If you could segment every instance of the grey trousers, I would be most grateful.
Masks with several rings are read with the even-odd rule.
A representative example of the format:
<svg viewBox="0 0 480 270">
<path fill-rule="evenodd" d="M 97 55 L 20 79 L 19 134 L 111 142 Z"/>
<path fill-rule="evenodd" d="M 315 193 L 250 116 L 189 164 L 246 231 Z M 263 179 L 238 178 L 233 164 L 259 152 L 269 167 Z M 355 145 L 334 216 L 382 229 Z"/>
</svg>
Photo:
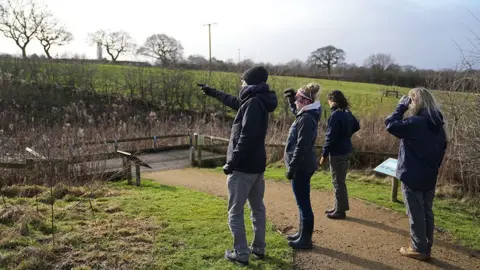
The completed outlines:
<svg viewBox="0 0 480 270">
<path fill-rule="evenodd" d="M 409 218 L 411 242 L 411 246 L 421 253 L 430 254 L 433 243 L 434 229 L 434 215 L 432 210 L 435 193 L 435 189 L 426 192 L 420 191 L 414 191 L 410 189 L 402 183 L 402 190 L 404 202 L 406 208 L 406 212 Z"/>
<path fill-rule="evenodd" d="M 251 211 L 250 217 L 253 225 L 254 237 L 251 247 L 256 253 L 264 254 L 266 245 L 265 241 L 266 227 L 266 211 L 263 200 L 264 196 L 265 188 L 264 174 L 251 174 L 235 171 L 227 177 L 227 182 L 229 194 L 228 211 L 228 224 L 234 240 L 234 248 L 240 259 L 245 260 L 249 258 L 250 250 L 247 243 L 244 219 L 244 206 L 247 200 L 248 200 Z"/>
<path fill-rule="evenodd" d="M 332 181 L 334 189 L 335 199 L 335 207 L 336 211 L 340 212 L 344 212 L 349 210 L 349 205 L 348 194 L 346 184 L 346 178 L 348 167 L 348 161 L 350 154 L 335 156 L 330 156 L 330 168 L 332 177 Z"/>
</svg>

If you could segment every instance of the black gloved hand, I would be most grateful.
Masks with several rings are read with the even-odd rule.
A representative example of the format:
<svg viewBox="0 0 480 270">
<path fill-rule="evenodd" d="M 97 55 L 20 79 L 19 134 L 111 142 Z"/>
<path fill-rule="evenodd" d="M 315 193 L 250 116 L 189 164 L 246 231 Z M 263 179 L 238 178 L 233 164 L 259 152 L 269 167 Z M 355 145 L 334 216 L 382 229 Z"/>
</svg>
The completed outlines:
<svg viewBox="0 0 480 270">
<path fill-rule="evenodd" d="M 295 90 L 293 88 L 289 88 L 285 90 L 284 93 L 284 97 L 290 99 L 294 98 L 295 96 Z"/>
<path fill-rule="evenodd" d="M 399 100 L 398 105 L 400 105 L 404 106 L 408 108 L 408 107 L 411 102 L 411 98 L 407 95 L 403 95 L 405 96 L 401 96 L 403 97 Z"/>
<path fill-rule="evenodd" d="M 223 171 L 225 175 L 228 175 L 233 173 L 233 168 L 230 168 L 232 167 L 228 164 L 225 164 L 223 167 Z"/>
<path fill-rule="evenodd" d="M 197 85 L 202 88 L 200 89 L 202 90 L 204 95 L 207 95 L 211 96 L 213 92 L 213 91 L 217 90 L 216 89 L 209 86 L 205 84 L 197 84 Z"/>
<path fill-rule="evenodd" d="M 287 171 L 285 174 L 285 175 L 288 180 L 292 180 L 294 177 L 294 173 L 290 171 Z"/>
</svg>

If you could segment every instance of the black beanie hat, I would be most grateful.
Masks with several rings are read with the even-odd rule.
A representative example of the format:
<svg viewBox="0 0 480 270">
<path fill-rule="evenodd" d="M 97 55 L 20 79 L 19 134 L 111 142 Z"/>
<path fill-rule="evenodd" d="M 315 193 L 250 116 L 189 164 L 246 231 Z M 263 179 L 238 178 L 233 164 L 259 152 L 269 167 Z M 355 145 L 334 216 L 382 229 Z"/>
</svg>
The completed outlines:
<svg viewBox="0 0 480 270">
<path fill-rule="evenodd" d="M 255 66 L 250 68 L 243 73 L 242 78 L 248 85 L 257 85 L 268 80 L 268 71 L 262 66 Z"/>
</svg>

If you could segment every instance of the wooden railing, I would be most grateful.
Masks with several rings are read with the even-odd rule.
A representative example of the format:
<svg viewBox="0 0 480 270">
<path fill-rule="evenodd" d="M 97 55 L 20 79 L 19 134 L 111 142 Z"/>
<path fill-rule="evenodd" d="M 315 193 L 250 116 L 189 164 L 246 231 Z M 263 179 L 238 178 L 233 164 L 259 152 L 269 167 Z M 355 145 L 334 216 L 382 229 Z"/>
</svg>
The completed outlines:
<svg viewBox="0 0 480 270">
<path fill-rule="evenodd" d="M 76 144 L 76 146 L 89 145 L 114 144 L 114 152 L 99 153 L 79 156 L 74 156 L 63 159 L 27 159 L 22 163 L 0 163 L 0 168 L 15 169 L 31 169 L 38 165 L 45 166 L 62 166 L 64 167 L 80 163 L 105 160 L 120 158 L 119 151 L 119 143 L 129 142 L 152 141 L 152 147 L 139 149 L 120 149 L 124 152 L 128 152 L 135 156 L 141 153 L 152 153 L 178 149 L 190 149 L 190 165 L 202 167 L 206 160 L 202 152 L 207 151 L 211 153 L 215 153 L 220 154 L 219 159 L 223 159 L 226 153 L 226 149 L 229 139 L 225 138 L 198 134 L 179 134 L 133 138 L 115 139 L 100 141 L 92 141 Z M 390 157 L 397 157 L 397 153 L 381 153 L 365 151 L 353 151 L 353 159 L 360 157 L 372 158 L 376 160 L 383 160 Z M 164 146 L 158 144 L 158 140 L 169 139 L 173 138 L 187 138 L 187 143 L 183 144 Z M 135 165 L 138 172 L 138 164 L 132 163 L 128 166 L 129 163 L 125 161 L 122 166 L 127 168 L 124 172 L 124 176 L 128 177 L 129 181 L 131 178 L 131 166 Z M 396 200 L 398 185 L 398 180 L 394 179 L 392 182 L 392 200 Z M 278 151 L 283 151 L 285 144 L 266 144 L 266 148 L 278 148 Z M 319 151 L 323 148 L 318 144 L 315 148 Z M 139 172 L 135 173 L 139 176 Z"/>
<path fill-rule="evenodd" d="M 41 167 L 58 167 L 68 171 L 68 166 L 83 163 L 121 158 L 121 155 L 117 152 L 120 147 L 119 143 L 131 142 L 152 141 L 152 147 L 136 149 L 121 149 L 125 152 L 129 152 L 135 155 L 141 153 L 153 153 L 177 149 L 187 149 L 192 146 L 192 135 L 188 134 L 175 134 L 173 135 L 150 136 L 148 137 L 132 138 L 116 139 L 100 141 L 91 141 L 82 143 L 78 143 L 72 146 L 77 147 L 87 145 L 114 144 L 114 151 L 108 152 L 89 154 L 77 156 L 72 156 L 64 158 L 50 158 L 46 157 L 42 158 L 28 158 L 24 160 L 24 162 L 0 162 L 0 168 L 9 169 L 25 169 L 30 170 Z M 169 139 L 174 139 L 177 138 L 187 138 L 186 143 L 181 143 L 174 145 L 168 145 L 166 146 L 159 143 L 160 140 Z M 122 169 L 127 165 L 124 161 Z"/>
</svg>

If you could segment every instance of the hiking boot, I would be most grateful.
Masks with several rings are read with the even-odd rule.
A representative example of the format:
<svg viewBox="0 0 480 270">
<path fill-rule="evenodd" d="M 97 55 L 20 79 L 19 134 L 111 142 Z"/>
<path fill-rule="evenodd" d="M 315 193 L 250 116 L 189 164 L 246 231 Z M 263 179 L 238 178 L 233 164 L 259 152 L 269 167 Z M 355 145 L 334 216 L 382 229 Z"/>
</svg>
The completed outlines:
<svg viewBox="0 0 480 270">
<path fill-rule="evenodd" d="M 335 211 L 335 212 L 327 214 L 327 217 L 331 219 L 345 219 L 346 217 L 346 213 L 344 212 Z"/>
<path fill-rule="evenodd" d="M 327 209 L 325 210 L 325 214 L 330 214 L 335 212 L 335 208 L 330 208 L 332 209 Z"/>
<path fill-rule="evenodd" d="M 226 250 L 225 253 L 224 257 L 230 261 L 236 263 L 238 263 L 242 265 L 247 266 L 249 263 L 248 259 L 246 260 L 241 260 L 239 257 L 238 253 L 234 250 Z"/>
<path fill-rule="evenodd" d="M 428 260 L 428 255 L 424 253 L 420 253 L 413 248 L 409 246 L 410 247 L 401 247 L 401 249 L 399 251 L 403 256 L 419 260 L 424 261 Z"/>
<path fill-rule="evenodd" d="M 253 255 L 254 259 L 258 260 L 262 260 L 265 259 L 265 255 L 266 254 L 257 252 L 252 248 L 250 248 L 250 253 Z"/>
</svg>

